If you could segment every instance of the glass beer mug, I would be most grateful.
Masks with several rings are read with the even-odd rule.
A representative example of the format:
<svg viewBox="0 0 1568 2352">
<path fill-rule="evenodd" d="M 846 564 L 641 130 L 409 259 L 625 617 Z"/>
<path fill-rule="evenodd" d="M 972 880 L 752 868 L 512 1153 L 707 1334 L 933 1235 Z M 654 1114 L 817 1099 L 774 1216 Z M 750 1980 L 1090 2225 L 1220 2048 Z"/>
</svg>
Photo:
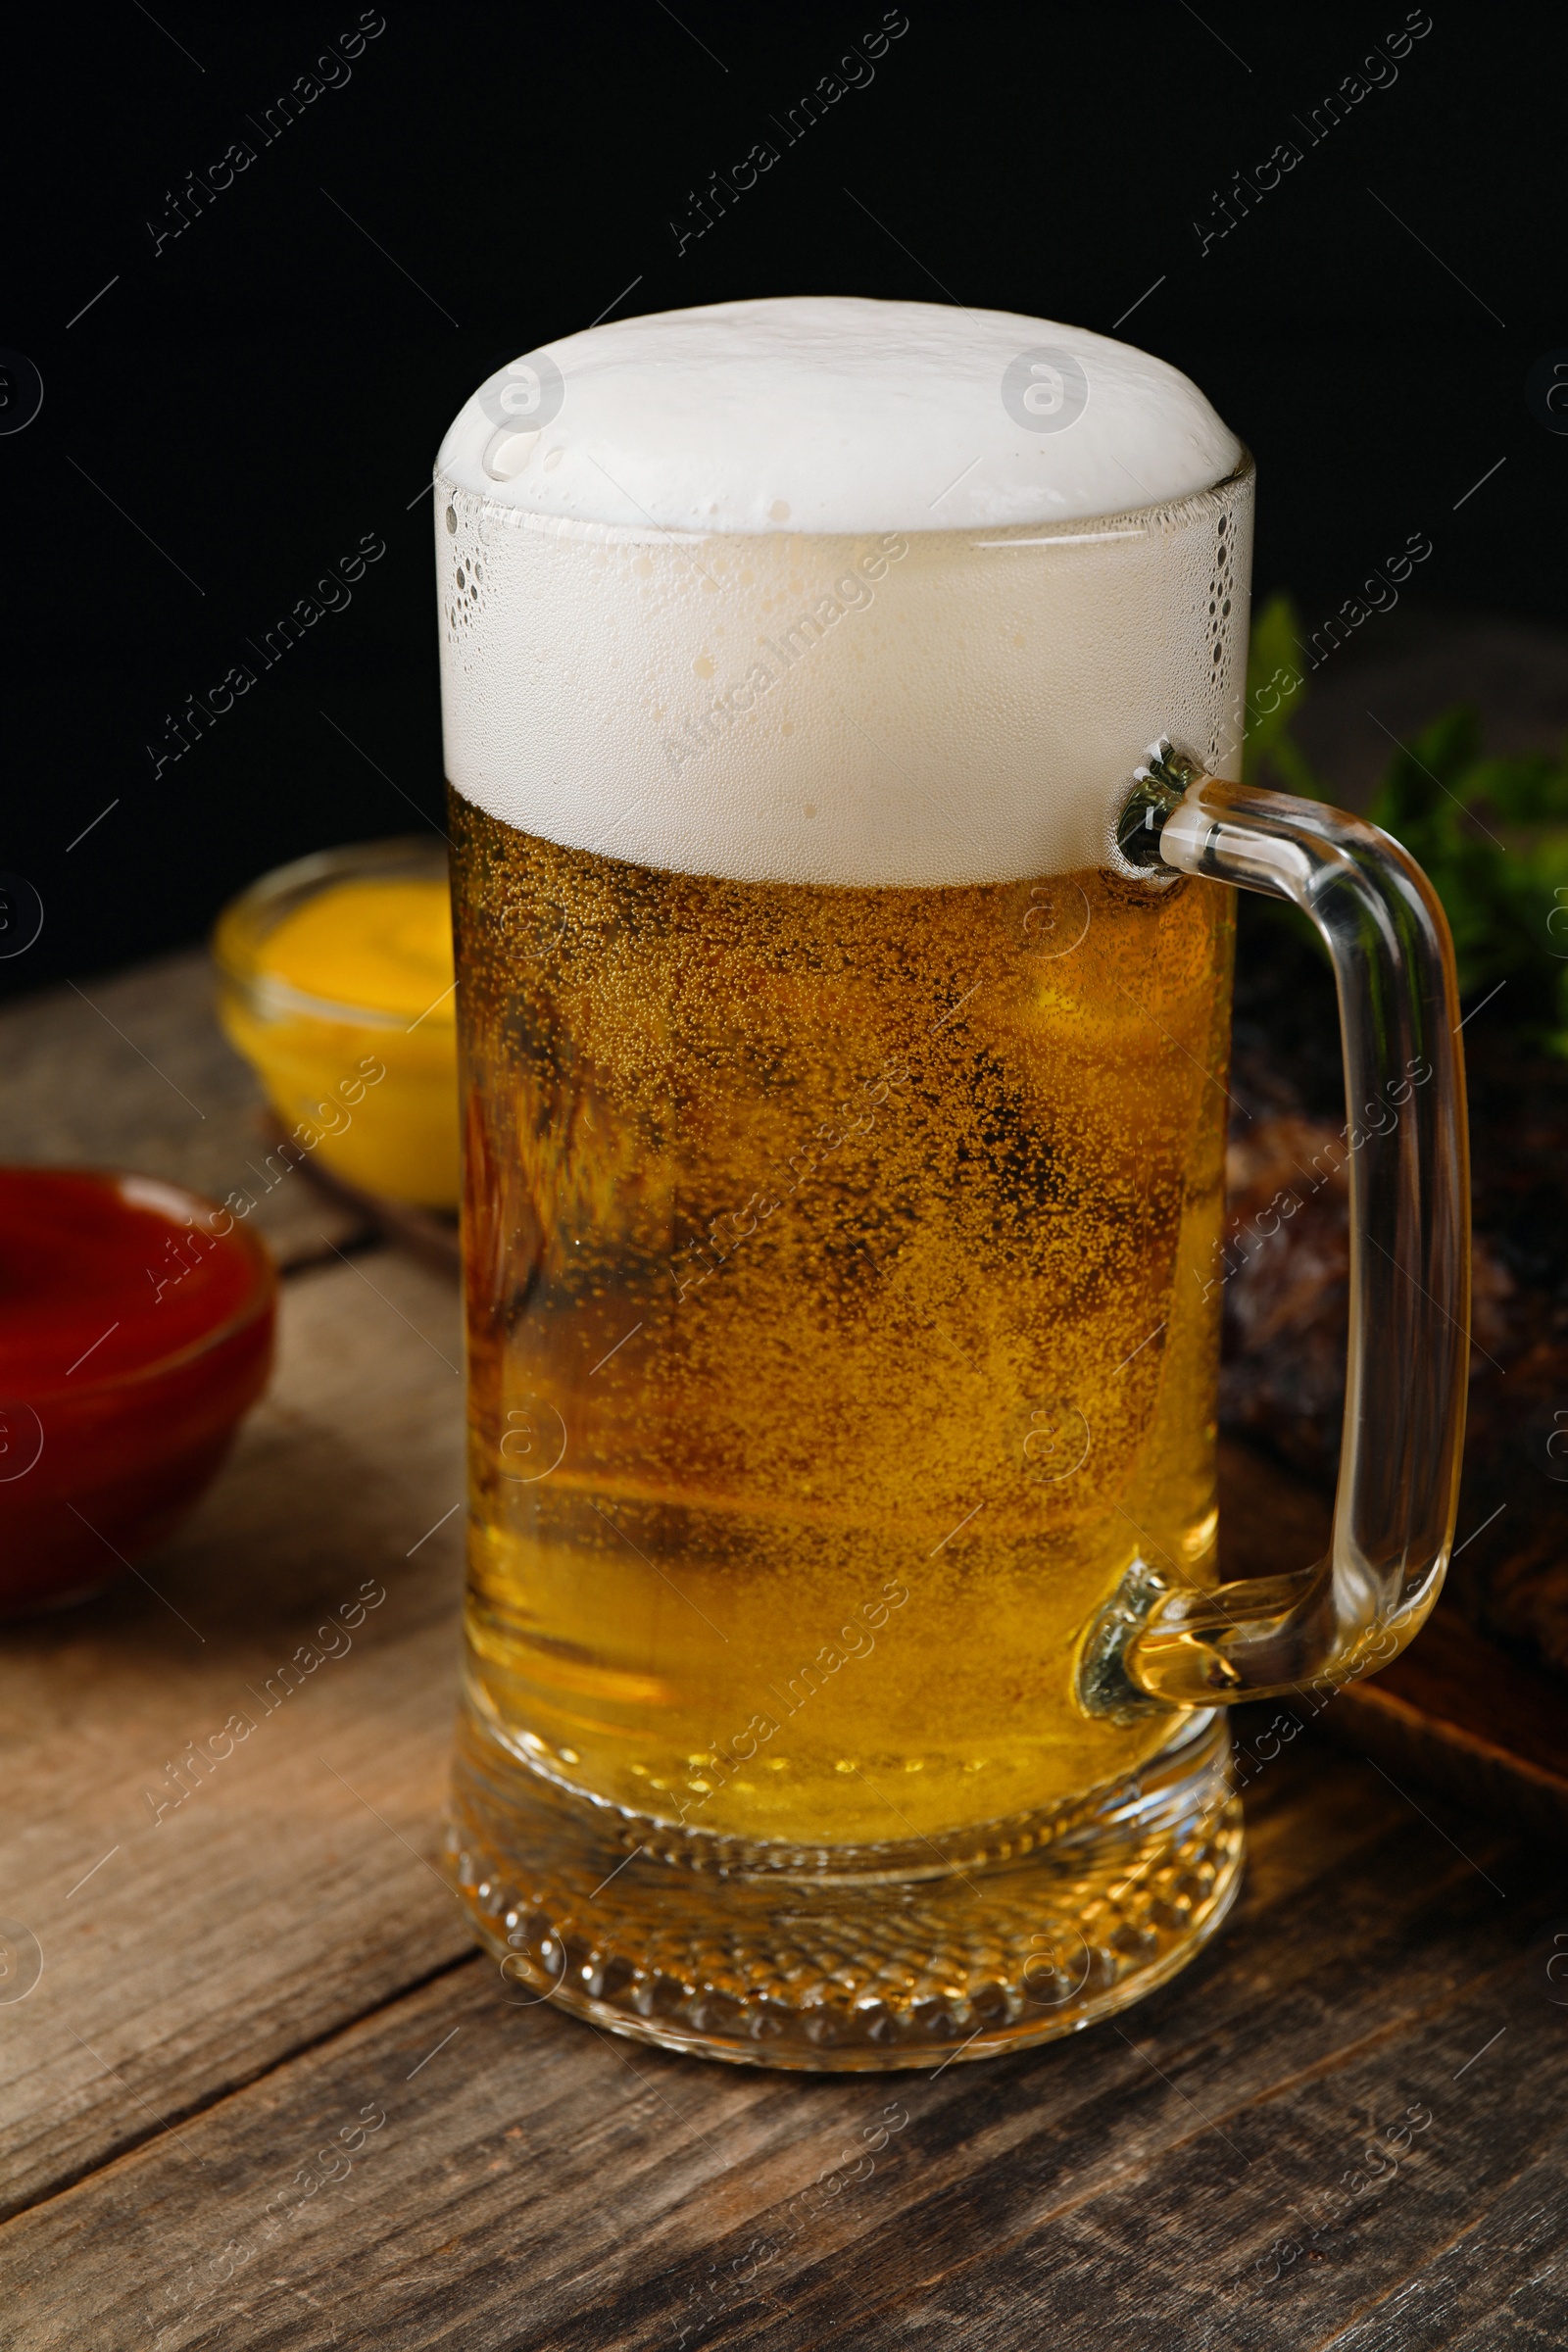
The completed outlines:
<svg viewBox="0 0 1568 2352">
<path fill-rule="evenodd" d="M 1331 1688 L 1396 1655 L 1436 1599 L 1451 1540 L 1464 1397 L 1468 1194 L 1452 956 L 1434 893 L 1396 844 L 1351 816 L 1240 784 L 1252 464 L 1185 377 L 1105 338 L 996 314 L 829 299 L 734 305 L 593 329 L 501 371 L 460 413 L 437 461 L 435 511 L 460 1000 L 470 1455 L 466 1672 L 450 1841 L 452 1875 L 515 2001 L 554 2000 L 616 2032 L 726 2060 L 820 2070 L 923 2066 L 1047 2040 L 1117 2010 L 1184 1966 L 1221 1923 L 1239 1886 L 1243 1823 L 1227 1779 L 1229 1703 Z M 1217 1579 L 1215 1432 L 1233 903 L 1230 885 L 1293 900 L 1318 926 L 1337 975 L 1348 1086 L 1351 1329 L 1343 1464 L 1329 1554 L 1240 1585 Z"/>
</svg>

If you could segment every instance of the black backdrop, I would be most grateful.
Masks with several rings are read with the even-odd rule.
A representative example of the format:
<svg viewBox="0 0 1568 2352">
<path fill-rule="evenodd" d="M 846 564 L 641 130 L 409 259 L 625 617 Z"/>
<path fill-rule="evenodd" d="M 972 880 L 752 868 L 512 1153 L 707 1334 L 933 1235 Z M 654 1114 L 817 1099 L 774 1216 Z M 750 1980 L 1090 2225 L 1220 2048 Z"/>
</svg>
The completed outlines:
<svg viewBox="0 0 1568 2352">
<path fill-rule="evenodd" d="M 909 0 L 880 55 L 881 6 L 467 7 L 218 9 L 128 4 L 99 13 L 39 11 L 8 39 L 6 384 L 0 466 L 7 514 L 8 816 L 0 865 L 32 881 L 46 909 L 37 945 L 0 964 L 0 987 L 94 971 L 199 937 L 225 897 L 262 869 L 318 846 L 416 828 L 440 809 L 440 753 L 427 475 L 440 433 L 464 397 L 496 364 L 600 317 L 763 293 L 855 292 L 1013 309 L 1124 334 L 1193 374 L 1260 461 L 1259 590 L 1288 585 L 1315 618 L 1418 531 L 1434 543 L 1411 597 L 1555 620 L 1564 601 L 1560 515 L 1568 447 L 1538 386 L 1568 333 L 1563 302 L 1562 38 L 1544 13 L 1292 9 L 944 6 Z M 170 723 L 367 538 L 386 550 L 290 652 L 173 760 Z M 742 192 L 696 201 L 762 141 L 779 159 Z M 828 76 L 839 94 L 791 141 L 790 111 Z"/>
</svg>

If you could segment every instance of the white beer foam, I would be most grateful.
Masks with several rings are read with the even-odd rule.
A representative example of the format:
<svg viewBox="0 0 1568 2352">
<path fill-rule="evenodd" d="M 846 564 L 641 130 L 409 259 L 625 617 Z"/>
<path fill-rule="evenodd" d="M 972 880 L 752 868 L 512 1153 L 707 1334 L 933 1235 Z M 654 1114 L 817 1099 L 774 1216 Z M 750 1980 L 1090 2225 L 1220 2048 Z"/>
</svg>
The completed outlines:
<svg viewBox="0 0 1568 2352">
<path fill-rule="evenodd" d="M 599 326 L 512 365 L 465 405 L 441 447 L 435 501 L 447 773 L 465 797 L 523 831 L 641 864 L 746 879 L 886 886 L 1004 880 L 1106 862 L 1109 826 L 1145 745 L 1163 732 L 1223 767 L 1240 738 L 1251 487 L 1240 446 L 1192 383 L 1164 364 L 1095 334 L 1038 319 L 923 305 L 817 298 L 725 305 Z"/>
<path fill-rule="evenodd" d="M 444 440 L 437 466 L 450 481 L 511 509 L 624 527 L 729 533 L 862 534 L 1077 519 L 1178 500 L 1222 478 L 1239 463 L 1239 445 L 1195 385 L 1167 364 L 1098 334 L 1017 315 L 913 303 L 824 297 L 739 302 L 621 320 L 567 337 L 503 369 L 466 403 Z"/>
</svg>

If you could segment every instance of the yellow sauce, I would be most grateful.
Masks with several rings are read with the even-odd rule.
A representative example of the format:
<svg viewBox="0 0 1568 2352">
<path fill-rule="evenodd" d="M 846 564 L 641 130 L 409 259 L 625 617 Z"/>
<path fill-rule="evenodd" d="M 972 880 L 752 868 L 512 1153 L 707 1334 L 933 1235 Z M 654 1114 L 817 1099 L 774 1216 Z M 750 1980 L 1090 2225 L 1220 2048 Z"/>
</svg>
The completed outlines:
<svg viewBox="0 0 1568 2352">
<path fill-rule="evenodd" d="M 460 1198 L 453 959 L 448 886 L 437 877 L 343 879 L 296 906 L 266 934 L 237 974 L 220 928 L 217 947 L 229 983 L 221 992 L 220 1012 L 229 1039 L 256 1068 L 290 1140 L 319 1156 L 330 1172 L 362 1190 L 434 1207 L 454 1207 Z"/>
</svg>

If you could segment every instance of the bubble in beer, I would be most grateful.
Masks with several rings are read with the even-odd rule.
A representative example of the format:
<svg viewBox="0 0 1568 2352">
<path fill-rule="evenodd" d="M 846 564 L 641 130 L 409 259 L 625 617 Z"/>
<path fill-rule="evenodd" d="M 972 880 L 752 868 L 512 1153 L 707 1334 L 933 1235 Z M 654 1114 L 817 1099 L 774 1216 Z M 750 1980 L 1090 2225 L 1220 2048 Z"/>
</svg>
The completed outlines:
<svg viewBox="0 0 1568 2352">
<path fill-rule="evenodd" d="M 561 906 L 551 902 L 540 902 L 523 912 L 519 921 L 516 946 L 519 956 L 530 964 L 546 964 L 565 938 L 569 925 L 567 916 Z"/>
<path fill-rule="evenodd" d="M 1068 1399 L 1053 1398 L 1027 1408 L 1027 1424 L 1021 1446 L 1024 1475 L 1033 1485 L 1058 1484 L 1073 1476 L 1087 1460 L 1091 1445 L 1091 1427 L 1081 1410 Z"/>
<path fill-rule="evenodd" d="M 1022 943 L 1027 954 L 1035 960 L 1053 960 L 1072 953 L 1083 941 L 1090 927 L 1091 913 L 1088 898 L 1082 886 L 1068 879 L 1031 885 L 1028 904 L 1021 918 Z"/>
<path fill-rule="evenodd" d="M 498 1449 L 502 1475 L 514 1484 L 536 1484 L 553 1474 L 564 1458 L 568 1441 L 564 1422 L 559 1410 L 546 1399 L 530 1392 L 520 1404 L 506 1408 Z"/>
</svg>

